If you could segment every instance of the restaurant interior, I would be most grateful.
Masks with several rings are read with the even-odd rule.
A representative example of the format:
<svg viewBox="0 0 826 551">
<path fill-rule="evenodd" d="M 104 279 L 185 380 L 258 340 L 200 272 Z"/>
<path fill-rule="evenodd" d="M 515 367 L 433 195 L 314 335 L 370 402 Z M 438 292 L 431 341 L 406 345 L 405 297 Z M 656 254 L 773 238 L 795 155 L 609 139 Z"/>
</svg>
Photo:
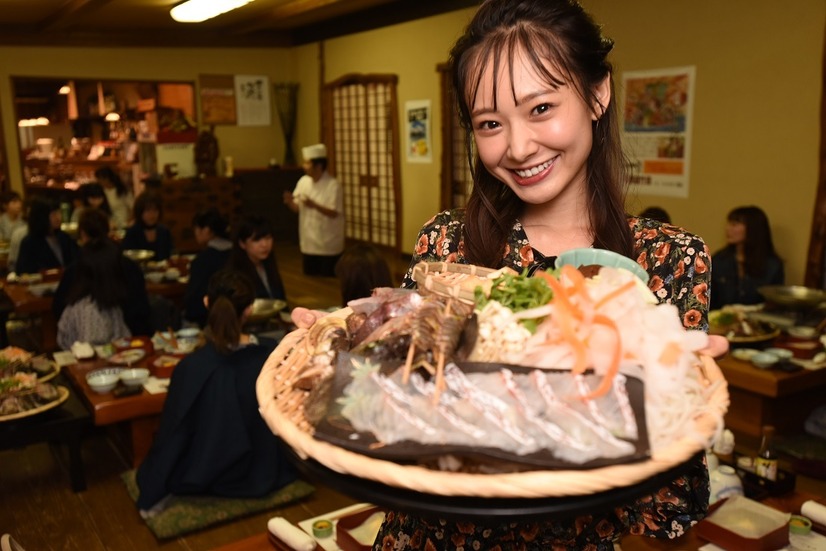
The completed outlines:
<svg viewBox="0 0 826 551">
<path fill-rule="evenodd" d="M 298 218 L 280 199 L 302 177 L 301 147 L 321 141 L 329 146 L 330 166 L 344 187 L 347 243 L 368 242 L 379 247 L 397 285 L 403 280 L 420 226 L 439 210 L 464 205 L 470 185 L 463 140 L 449 96 L 445 67 L 448 49 L 476 9 L 474 0 L 332 0 L 327 2 L 256 0 L 201 23 L 178 23 L 169 14 L 174 2 L 84 0 L 56 5 L 48 0 L 12 0 L 19 8 L 0 11 L 0 191 L 14 190 L 24 197 L 47 196 L 69 207 L 99 167 L 113 167 L 138 195 L 150 180 L 164 199 L 164 220 L 176 242 L 175 268 L 186 274 L 187 262 L 199 249 L 191 225 L 194 214 L 213 205 L 228 217 L 264 216 L 274 229 L 276 257 L 289 301 L 261 323 L 279 337 L 294 329 L 288 315 L 291 308 L 334 309 L 342 305 L 339 283 L 334 277 L 304 277 L 298 243 Z M 654 204 L 667 210 L 673 223 L 703 237 L 712 253 L 725 246 L 726 213 L 741 205 L 757 205 L 766 213 L 785 272 L 785 287 L 749 318 L 761 327 L 757 335 L 728 334 L 731 351 L 718 362 L 729 389 L 725 424 L 736 444 L 713 457 L 735 469 L 746 495 L 786 513 L 800 513 L 804 501 L 826 505 L 826 440 L 806 431 L 812 412 L 825 405 L 826 363 L 821 336 L 826 322 L 826 11 L 823 0 L 800 0 L 781 7 L 770 1 L 660 5 L 644 0 L 581 0 L 618 45 L 612 53 L 618 94 L 625 95 L 635 78 L 677 73 L 691 75 L 691 107 L 681 177 L 676 185 L 632 185 L 625 203 L 630 214 Z M 151 446 L 166 392 L 119 398 L 92 394 L 83 376 L 64 366 L 59 377 L 71 394 L 59 407 L 30 417 L 0 421 L 0 534 L 10 533 L 25 550 L 70 549 L 283 549 L 268 533 L 268 520 L 278 516 L 307 531 L 307 520 L 342 513 L 363 515 L 371 493 L 352 488 L 327 472 L 301 471 L 313 491 L 284 503 L 256 504 L 222 518 L 219 503 L 216 518 L 166 535 L 140 517 L 127 478 Z M 58 352 L 50 298 L 19 282 L 4 281 L 6 342 L 47 354 Z M 740 462 L 758 454 L 767 425 L 773 427 L 781 476 L 768 484 Z M 629 536 L 616 544 L 624 550 L 698 549 L 706 540 L 691 532 L 676 543 Z M 179 306 L 184 283 L 158 277 L 147 289 Z M 750 354 L 773 346 L 791 354 L 767 367 L 755 365 Z M 409 124 L 412 111 L 426 113 L 427 133 L 414 134 Z M 361 124 L 386 138 L 377 149 L 355 131 Z M 826 536 L 826 516 L 814 529 Z M 350 549 L 338 541 L 323 549 Z M 56 283 L 44 273 L 43 289 Z M 816 333 L 794 334 L 801 326 Z"/>
</svg>

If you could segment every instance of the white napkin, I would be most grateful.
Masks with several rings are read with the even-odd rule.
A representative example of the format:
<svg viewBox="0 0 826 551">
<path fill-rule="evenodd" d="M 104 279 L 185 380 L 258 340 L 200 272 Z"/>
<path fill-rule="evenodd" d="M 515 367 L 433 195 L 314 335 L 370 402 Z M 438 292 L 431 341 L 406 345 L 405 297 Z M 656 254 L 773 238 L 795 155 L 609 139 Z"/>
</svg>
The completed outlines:
<svg viewBox="0 0 826 551">
<path fill-rule="evenodd" d="M 168 378 L 158 378 L 151 375 L 143 385 L 144 389 L 151 394 L 155 394 L 166 393 L 168 390 L 170 379 Z"/>
<path fill-rule="evenodd" d="M 308 534 L 282 517 L 272 517 L 267 524 L 268 530 L 275 536 L 296 551 L 313 551 L 316 547 L 316 541 Z"/>
<path fill-rule="evenodd" d="M 826 506 L 823 505 L 812 500 L 808 500 L 801 505 L 801 515 L 808 518 L 814 522 L 822 525 L 826 525 Z"/>
</svg>

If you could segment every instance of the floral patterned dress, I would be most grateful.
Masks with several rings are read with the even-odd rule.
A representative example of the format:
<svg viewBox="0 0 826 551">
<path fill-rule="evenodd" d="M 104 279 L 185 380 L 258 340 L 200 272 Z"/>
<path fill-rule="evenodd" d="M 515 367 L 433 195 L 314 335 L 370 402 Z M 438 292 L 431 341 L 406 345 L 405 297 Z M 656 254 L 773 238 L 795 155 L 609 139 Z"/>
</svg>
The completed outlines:
<svg viewBox="0 0 826 551">
<path fill-rule="evenodd" d="M 635 501 L 600 513 L 576 518 L 527 521 L 512 519 L 481 524 L 422 516 L 401 511 L 389 511 L 373 547 L 373 551 L 501 551 L 613 550 L 613 542 L 625 533 L 675 539 L 706 515 L 709 496 L 708 470 L 702 458 L 694 463 L 686 473 L 655 493 L 642 496 Z M 710 254 L 702 239 L 680 228 L 653 220 L 630 217 L 629 226 L 634 235 L 636 260 L 650 275 L 649 286 L 660 301 L 676 305 L 686 328 L 707 331 L 710 266 Z M 411 268 L 421 260 L 466 263 L 463 252 L 463 210 L 441 212 L 426 223 L 419 234 L 410 268 L 402 286 L 415 287 Z M 532 248 L 521 224 L 517 221 L 509 238 L 502 264 L 521 272 L 535 265 L 551 267 L 553 259 L 544 257 Z"/>
</svg>

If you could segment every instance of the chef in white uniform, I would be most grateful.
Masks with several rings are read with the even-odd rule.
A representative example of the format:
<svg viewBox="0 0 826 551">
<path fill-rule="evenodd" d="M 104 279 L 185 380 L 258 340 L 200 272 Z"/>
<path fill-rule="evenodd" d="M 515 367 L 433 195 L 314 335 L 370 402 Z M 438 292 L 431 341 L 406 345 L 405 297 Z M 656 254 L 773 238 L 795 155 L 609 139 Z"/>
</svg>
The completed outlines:
<svg viewBox="0 0 826 551">
<path fill-rule="evenodd" d="M 303 167 L 306 174 L 300 178 L 292 192 L 284 191 L 284 203 L 292 210 L 299 214 L 299 244 L 303 259 L 303 270 L 305 275 L 335 277 L 335 265 L 344 248 L 344 225 L 343 192 L 340 183 L 327 172 L 327 150 L 325 144 L 316 144 L 301 148 L 304 160 Z"/>
</svg>

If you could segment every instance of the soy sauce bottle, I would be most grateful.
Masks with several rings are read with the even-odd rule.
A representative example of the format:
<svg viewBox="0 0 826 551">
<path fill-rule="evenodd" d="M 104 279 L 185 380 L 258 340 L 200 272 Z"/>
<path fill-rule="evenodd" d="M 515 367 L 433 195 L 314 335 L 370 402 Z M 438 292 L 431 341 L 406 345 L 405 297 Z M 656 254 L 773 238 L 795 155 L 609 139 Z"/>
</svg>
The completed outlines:
<svg viewBox="0 0 826 551">
<path fill-rule="evenodd" d="M 757 475 L 772 481 L 777 480 L 778 460 L 778 456 L 773 443 L 775 428 L 772 426 L 764 426 L 762 429 L 762 438 L 761 445 L 755 460 L 755 471 Z"/>
</svg>

